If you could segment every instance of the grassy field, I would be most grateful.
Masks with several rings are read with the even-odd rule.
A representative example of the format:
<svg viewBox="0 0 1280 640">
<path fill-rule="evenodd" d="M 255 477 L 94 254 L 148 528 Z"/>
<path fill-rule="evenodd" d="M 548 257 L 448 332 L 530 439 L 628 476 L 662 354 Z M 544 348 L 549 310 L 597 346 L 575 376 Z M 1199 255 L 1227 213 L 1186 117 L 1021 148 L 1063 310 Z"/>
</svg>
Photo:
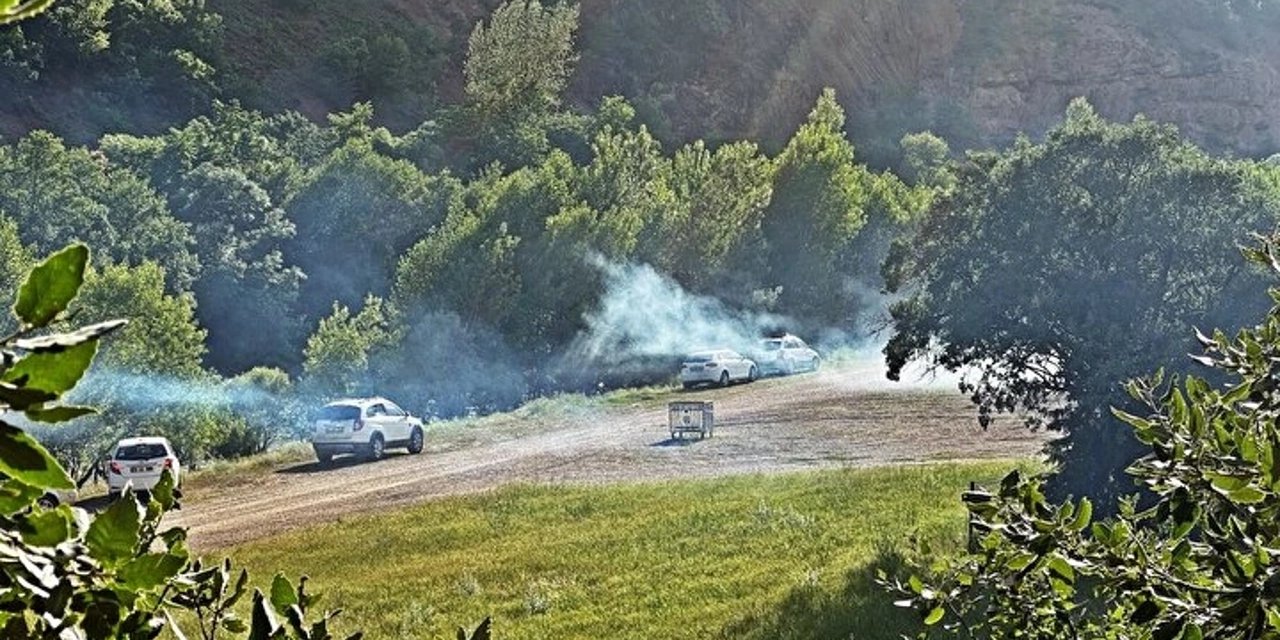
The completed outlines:
<svg viewBox="0 0 1280 640">
<path fill-rule="evenodd" d="M 344 608 L 340 630 L 364 629 L 370 638 L 445 638 L 460 624 L 473 624 L 492 614 L 501 639 L 628 638 L 896 638 L 913 628 L 912 615 L 896 610 L 871 582 L 877 567 L 894 567 L 912 537 L 930 540 L 936 550 L 954 551 L 963 543 L 964 513 L 957 497 L 971 479 L 990 483 L 1019 462 L 1004 461 L 838 471 L 602 487 L 515 487 L 488 494 L 444 500 L 389 514 L 356 518 L 261 540 L 229 551 L 263 583 L 276 571 L 309 575 L 325 606 Z"/>
</svg>

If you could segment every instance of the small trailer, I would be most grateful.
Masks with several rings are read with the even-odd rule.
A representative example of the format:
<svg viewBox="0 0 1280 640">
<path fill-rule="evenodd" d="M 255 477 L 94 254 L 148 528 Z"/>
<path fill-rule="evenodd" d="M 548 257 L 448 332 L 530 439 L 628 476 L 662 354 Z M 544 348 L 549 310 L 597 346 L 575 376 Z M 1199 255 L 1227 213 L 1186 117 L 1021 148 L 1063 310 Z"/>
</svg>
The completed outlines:
<svg viewBox="0 0 1280 640">
<path fill-rule="evenodd" d="M 686 434 L 697 433 L 699 439 L 713 436 L 714 426 L 714 403 L 699 401 L 679 401 L 669 403 L 669 428 L 671 439 L 683 439 Z"/>
</svg>

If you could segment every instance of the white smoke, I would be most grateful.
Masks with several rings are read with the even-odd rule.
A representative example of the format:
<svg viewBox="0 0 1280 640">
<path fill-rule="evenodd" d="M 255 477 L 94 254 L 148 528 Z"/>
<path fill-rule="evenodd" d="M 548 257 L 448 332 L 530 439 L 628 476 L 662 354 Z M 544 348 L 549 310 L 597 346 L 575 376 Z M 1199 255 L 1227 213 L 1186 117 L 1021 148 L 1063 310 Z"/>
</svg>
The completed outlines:
<svg viewBox="0 0 1280 640">
<path fill-rule="evenodd" d="M 585 316 L 586 329 L 569 349 L 570 355 L 596 361 L 633 357 L 643 358 L 680 356 L 699 350 L 728 348 L 746 353 L 754 350 L 764 332 L 771 328 L 788 325 L 787 319 L 773 314 L 732 309 L 717 299 L 689 293 L 673 280 L 648 265 L 622 265 L 596 260 L 594 265 L 605 274 L 605 292 L 597 308 Z"/>
</svg>

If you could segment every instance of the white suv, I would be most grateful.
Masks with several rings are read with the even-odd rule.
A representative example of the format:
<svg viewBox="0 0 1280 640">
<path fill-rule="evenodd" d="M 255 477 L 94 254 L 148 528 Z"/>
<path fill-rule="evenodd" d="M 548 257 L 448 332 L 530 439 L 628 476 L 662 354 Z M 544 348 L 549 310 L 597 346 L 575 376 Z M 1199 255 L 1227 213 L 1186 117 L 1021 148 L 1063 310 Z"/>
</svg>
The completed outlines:
<svg viewBox="0 0 1280 640">
<path fill-rule="evenodd" d="M 322 408 L 314 424 L 312 442 L 318 461 L 326 463 L 339 453 L 359 453 L 372 460 L 382 459 L 387 447 L 405 447 L 412 455 L 423 451 L 424 428 L 421 420 L 410 415 L 394 403 L 384 398 L 371 398 L 338 400 Z"/>
<path fill-rule="evenodd" d="M 161 478 L 163 471 L 167 469 L 171 471 L 176 486 L 181 478 L 181 464 L 170 442 L 164 437 L 137 437 L 123 439 L 118 442 L 110 459 L 107 464 L 107 481 L 109 492 L 113 497 L 119 495 L 130 482 L 135 491 L 146 492 L 154 488 Z"/>
</svg>

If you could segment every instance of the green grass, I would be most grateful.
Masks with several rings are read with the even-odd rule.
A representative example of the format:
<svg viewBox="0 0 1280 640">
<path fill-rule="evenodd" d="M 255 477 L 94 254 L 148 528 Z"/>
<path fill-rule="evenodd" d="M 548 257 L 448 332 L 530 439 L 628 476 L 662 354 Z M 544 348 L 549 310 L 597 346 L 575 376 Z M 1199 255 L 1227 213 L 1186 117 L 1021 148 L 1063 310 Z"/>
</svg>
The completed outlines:
<svg viewBox="0 0 1280 640">
<path fill-rule="evenodd" d="M 257 541 L 229 552 L 264 584 L 275 571 L 309 575 L 327 607 L 342 607 L 339 630 L 365 629 L 369 638 L 444 638 L 459 624 L 474 624 L 492 614 L 500 639 L 625 638 L 894 638 L 915 628 L 911 614 L 897 610 L 871 581 L 878 567 L 894 568 L 914 536 L 949 554 L 962 546 L 965 517 L 958 497 L 971 479 L 991 483 L 1017 463 L 1006 461 L 821 472 L 601 487 L 514 487 L 489 494 L 444 500 L 393 513 L 351 519 Z"/>
</svg>

